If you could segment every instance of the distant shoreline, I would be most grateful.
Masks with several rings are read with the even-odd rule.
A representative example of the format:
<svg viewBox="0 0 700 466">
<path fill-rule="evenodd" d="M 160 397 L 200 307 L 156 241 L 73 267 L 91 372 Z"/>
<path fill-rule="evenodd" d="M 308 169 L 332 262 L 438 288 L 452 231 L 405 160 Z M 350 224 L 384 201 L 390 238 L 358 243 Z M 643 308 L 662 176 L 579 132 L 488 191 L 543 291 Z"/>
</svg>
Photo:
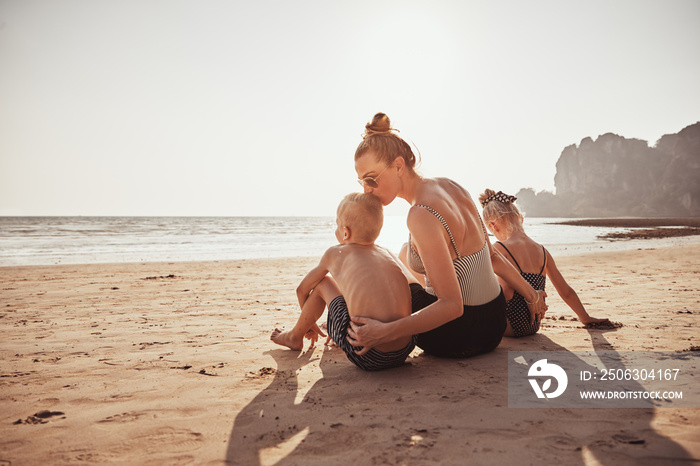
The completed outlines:
<svg viewBox="0 0 700 466">
<path fill-rule="evenodd" d="M 599 238 L 612 240 L 625 239 L 648 239 L 700 235 L 700 217 L 671 217 L 667 218 L 606 218 L 590 219 L 570 220 L 552 223 L 564 225 L 621 228 L 633 228 L 633 231 L 609 233 L 599 236 Z"/>
</svg>

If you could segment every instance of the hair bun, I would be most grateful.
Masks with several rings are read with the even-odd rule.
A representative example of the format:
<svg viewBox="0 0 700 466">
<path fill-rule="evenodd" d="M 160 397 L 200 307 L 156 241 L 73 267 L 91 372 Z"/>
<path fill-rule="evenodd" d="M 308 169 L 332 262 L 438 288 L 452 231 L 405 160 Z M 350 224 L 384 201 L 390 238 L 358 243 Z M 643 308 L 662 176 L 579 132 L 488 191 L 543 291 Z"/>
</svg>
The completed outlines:
<svg viewBox="0 0 700 466">
<path fill-rule="evenodd" d="M 483 193 L 479 195 L 479 201 L 483 207 L 487 202 L 487 199 L 496 194 L 495 190 L 489 189 L 487 187 Z"/>
<path fill-rule="evenodd" d="M 385 114 L 380 112 L 375 114 L 371 122 L 367 123 L 365 126 L 365 132 L 363 136 L 364 137 L 370 136 L 374 134 L 381 133 L 388 133 L 395 129 L 391 128 L 391 123 L 389 117 Z"/>
</svg>

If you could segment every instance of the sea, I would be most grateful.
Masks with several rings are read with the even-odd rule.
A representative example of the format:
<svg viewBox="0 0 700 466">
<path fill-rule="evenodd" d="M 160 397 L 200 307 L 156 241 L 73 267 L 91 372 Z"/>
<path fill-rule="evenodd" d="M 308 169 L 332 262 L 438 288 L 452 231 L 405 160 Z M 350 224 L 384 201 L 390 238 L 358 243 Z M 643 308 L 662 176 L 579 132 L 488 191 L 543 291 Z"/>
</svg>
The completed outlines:
<svg viewBox="0 0 700 466">
<path fill-rule="evenodd" d="M 334 234 L 336 218 L 330 217 L 0 217 L 0 267 L 36 265 L 144 262 L 214 261 L 292 257 L 319 257 L 330 246 L 337 243 Z M 659 246 L 673 245 L 689 239 L 609 241 L 598 237 L 604 233 L 629 230 L 624 228 L 610 228 L 561 225 L 562 218 L 526 218 L 525 227 L 529 236 L 546 247 L 555 256 Z M 405 217 L 387 215 L 377 243 L 397 253 L 408 238 Z"/>
</svg>

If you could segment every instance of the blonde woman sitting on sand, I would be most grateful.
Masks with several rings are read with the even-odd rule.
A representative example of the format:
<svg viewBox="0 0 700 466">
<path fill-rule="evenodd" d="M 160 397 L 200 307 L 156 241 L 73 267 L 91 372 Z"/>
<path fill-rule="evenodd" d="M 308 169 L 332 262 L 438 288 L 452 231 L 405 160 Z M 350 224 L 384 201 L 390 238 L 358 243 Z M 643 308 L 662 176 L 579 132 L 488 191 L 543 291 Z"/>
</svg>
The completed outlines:
<svg viewBox="0 0 700 466">
<path fill-rule="evenodd" d="M 518 269 L 525 280 L 535 289 L 544 291 L 547 275 L 560 296 L 575 313 L 583 324 L 608 322 L 608 319 L 593 318 L 586 311 L 577 294 L 567 283 L 557 268 L 554 259 L 545 248 L 528 237 L 523 228 L 523 215 L 514 203 L 516 197 L 488 189 L 478 197 L 483 209 L 483 217 L 489 229 L 499 241 L 494 246 Z M 530 312 L 524 298 L 506 282 L 499 280 L 504 291 L 507 302 L 506 306 L 507 328 L 504 336 L 517 337 L 532 335 L 538 331 L 540 326 L 539 316 Z"/>
<path fill-rule="evenodd" d="M 379 112 L 365 127 L 363 138 L 355 152 L 355 169 L 359 180 L 366 192 L 378 197 L 384 206 L 401 197 L 411 204 L 407 220 L 409 234 L 409 263 L 412 269 L 426 276 L 425 286 L 412 286 L 412 314 L 389 322 L 384 322 L 364 316 L 353 315 L 348 334 L 350 343 L 356 347 L 364 347 L 358 354 L 400 337 L 416 335 L 416 344 L 428 354 L 443 357 L 468 357 L 488 352 L 498 347 L 506 327 L 505 301 L 496 274 L 528 298 L 533 314 L 545 315 L 545 293 L 534 290 L 508 261 L 492 248 L 476 205 L 467 191 L 452 180 L 445 178 L 424 178 L 415 171 L 416 158 L 410 147 L 391 126 L 388 116 Z"/>
</svg>

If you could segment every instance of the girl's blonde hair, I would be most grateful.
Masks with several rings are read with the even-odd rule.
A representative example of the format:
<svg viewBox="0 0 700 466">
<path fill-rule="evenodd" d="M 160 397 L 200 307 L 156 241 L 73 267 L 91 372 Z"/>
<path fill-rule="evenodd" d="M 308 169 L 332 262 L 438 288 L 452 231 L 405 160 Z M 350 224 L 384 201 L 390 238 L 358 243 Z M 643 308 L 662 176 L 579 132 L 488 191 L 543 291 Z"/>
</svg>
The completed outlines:
<svg viewBox="0 0 700 466">
<path fill-rule="evenodd" d="M 514 203 L 517 198 L 506 194 L 500 191 L 496 192 L 491 189 L 486 189 L 479 197 L 479 201 L 483 208 L 483 218 L 486 223 L 493 222 L 503 219 L 507 222 L 508 233 L 512 233 L 513 229 L 521 225 L 523 214 Z"/>
<path fill-rule="evenodd" d="M 345 196 L 339 205 L 337 211 L 337 216 L 343 225 L 351 228 L 354 232 L 355 236 L 358 241 L 372 243 L 378 238 L 383 224 L 383 207 L 381 202 L 378 197 L 368 193 L 352 193 Z"/>
<path fill-rule="evenodd" d="M 374 151 L 379 161 L 389 165 L 398 157 L 403 158 L 407 167 L 414 172 L 417 160 L 408 143 L 398 136 L 398 130 L 391 127 L 391 123 L 389 117 L 385 114 L 380 112 L 374 115 L 372 121 L 366 124 L 362 142 L 361 141 L 356 150 L 354 160 L 356 161 L 367 152 L 370 150 Z"/>
</svg>

